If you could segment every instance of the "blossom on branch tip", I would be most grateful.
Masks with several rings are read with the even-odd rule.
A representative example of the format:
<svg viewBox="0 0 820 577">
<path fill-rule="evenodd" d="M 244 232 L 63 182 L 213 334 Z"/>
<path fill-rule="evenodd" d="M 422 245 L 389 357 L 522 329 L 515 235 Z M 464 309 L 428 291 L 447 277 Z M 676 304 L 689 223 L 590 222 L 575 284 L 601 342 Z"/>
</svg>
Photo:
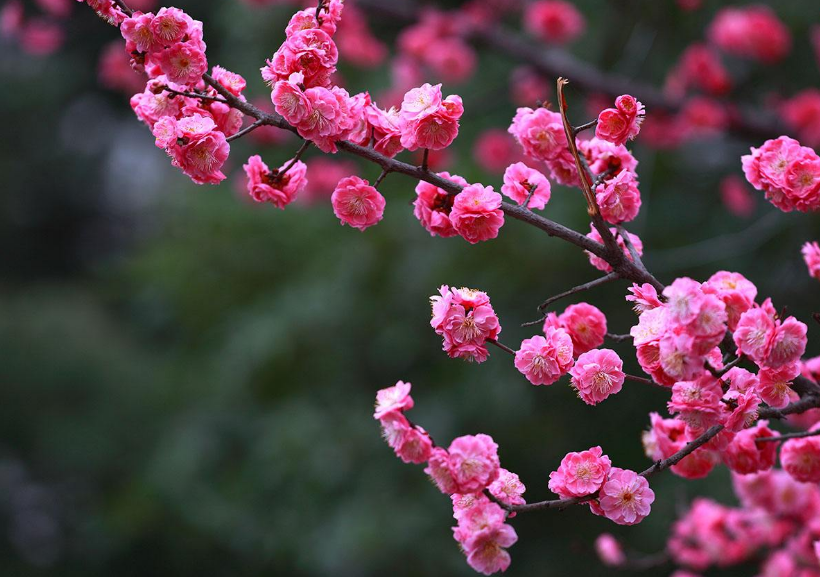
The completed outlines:
<svg viewBox="0 0 820 577">
<path fill-rule="evenodd" d="M 513 200 L 516 204 L 523 205 L 526 199 L 530 198 L 526 208 L 533 209 L 543 209 L 549 201 L 551 196 L 551 185 L 547 178 L 540 172 L 527 166 L 522 162 L 518 162 L 507 167 L 504 174 L 504 183 L 501 189 L 502 194 Z"/>
<path fill-rule="evenodd" d="M 466 240 L 472 244 L 496 238 L 500 229 L 504 223 L 504 214 L 501 209 L 502 199 L 501 195 L 493 190 L 491 186 L 486 187 L 480 184 L 472 184 L 467 186 L 455 197 L 449 217 L 454 229 Z"/>
<path fill-rule="evenodd" d="M 443 348 L 451 358 L 463 358 L 480 363 L 487 359 L 486 340 L 497 338 L 501 331 L 500 323 L 493 309 L 488 296 L 484 292 L 465 288 L 457 289 L 443 285 L 439 290 L 439 294 L 430 298 L 432 310 L 431 325 L 438 334 L 443 337 Z"/>
<path fill-rule="evenodd" d="M 615 108 L 608 108 L 602 111 L 599 115 L 595 133 L 597 138 L 610 142 L 616 145 L 622 145 L 636 137 L 640 131 L 640 127 L 645 117 L 645 109 L 643 104 L 630 95 L 620 95 L 615 102 Z"/>
<path fill-rule="evenodd" d="M 278 208 L 283 209 L 294 200 L 307 184 L 306 172 L 307 168 L 303 162 L 297 161 L 285 171 L 287 164 L 274 171 L 270 170 L 258 154 L 250 157 L 243 167 L 248 179 L 247 186 L 248 193 L 257 202 L 270 202 Z"/>
</svg>

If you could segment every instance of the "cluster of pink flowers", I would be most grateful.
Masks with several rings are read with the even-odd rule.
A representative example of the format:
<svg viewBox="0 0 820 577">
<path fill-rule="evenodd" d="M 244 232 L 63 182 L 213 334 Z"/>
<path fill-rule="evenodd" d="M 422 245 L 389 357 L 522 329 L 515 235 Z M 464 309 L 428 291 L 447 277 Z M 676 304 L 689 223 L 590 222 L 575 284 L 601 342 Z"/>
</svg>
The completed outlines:
<svg viewBox="0 0 820 577">
<path fill-rule="evenodd" d="M 422 464 L 427 461 L 433 450 L 432 439 L 421 427 L 411 424 L 404 415 L 405 411 L 413 408 L 414 402 L 410 394 L 412 384 L 399 381 L 393 386 L 377 392 L 374 416 L 380 423 L 384 439 L 399 458 L 406 463 Z"/>
<path fill-rule="evenodd" d="M 735 294 L 739 291 L 722 290 L 718 282 L 702 284 L 688 278 L 679 278 L 663 290 L 666 303 L 661 303 L 653 287 L 647 284 L 632 288 L 633 296 L 627 298 L 637 303 L 642 309 L 638 324 L 630 330 L 640 366 L 659 383 L 670 386 L 679 381 L 690 381 L 696 379 L 706 371 L 704 364 L 724 337 L 727 329 L 728 315 L 724 299 L 741 298 Z M 716 360 L 721 360 L 718 350 Z"/>
<path fill-rule="evenodd" d="M 538 0 L 527 5 L 524 16 L 524 25 L 529 32 L 540 39 L 552 44 L 565 44 L 575 39 L 583 33 L 586 25 L 584 17 L 573 4 L 564 0 Z"/>
<path fill-rule="evenodd" d="M 342 224 L 347 224 L 362 231 L 382 220 L 386 202 L 383 196 L 367 181 L 355 176 L 350 176 L 340 180 L 331 196 L 331 201 L 334 213 L 340 220 Z"/>
<path fill-rule="evenodd" d="M 526 502 L 522 496 L 526 489 L 516 474 L 501 467 L 498 455 L 498 445 L 487 434 L 467 435 L 455 438 L 447 449 L 435 446 L 429 434 L 421 427 L 410 422 L 403 413 L 413 408 L 414 402 L 410 394 L 412 384 L 399 381 L 395 386 L 377 391 L 374 418 L 379 421 L 385 441 L 405 463 L 428 464 L 424 470 L 441 492 L 451 497 L 453 513 L 458 525 L 453 528 L 454 537 L 466 555 L 468 564 L 477 571 L 487 575 L 507 569 L 511 561 L 507 549 L 518 540 L 513 528 L 506 523 L 508 514 L 501 506 L 487 497 L 486 490 L 498 501 L 509 506 L 521 505 Z"/>
<path fill-rule="evenodd" d="M 522 162 L 518 162 L 508 166 L 504 173 L 504 183 L 500 191 L 521 206 L 529 198 L 526 207 L 530 209 L 543 209 L 549 201 L 551 196 L 551 185 L 546 176 Z"/>
<path fill-rule="evenodd" d="M 450 145 L 458 134 L 459 120 L 464 111 L 461 98 L 455 94 L 442 99 L 441 84 L 435 85 L 425 84 L 420 87 L 412 89 L 405 94 L 399 113 L 401 133 L 401 144 L 405 149 L 413 151 L 418 149 L 441 150 Z"/>
<path fill-rule="evenodd" d="M 788 29 L 767 5 L 754 5 L 723 8 L 717 13 L 708 30 L 708 36 L 711 42 L 728 53 L 772 64 L 782 60 L 788 53 L 791 48 L 791 37 Z"/>
<path fill-rule="evenodd" d="M 808 269 L 809 275 L 818 280 L 820 280 L 820 243 L 816 241 L 812 242 L 806 242 L 803 246 L 801 251 L 805 262 Z"/>
<path fill-rule="evenodd" d="M 418 22 L 402 31 L 397 42 L 399 53 L 395 67 L 401 71 L 398 75 L 406 78 L 410 77 L 415 78 L 423 76 L 427 69 L 438 78 L 448 82 L 457 83 L 467 80 L 474 72 L 477 60 L 475 52 L 464 39 L 464 31 L 470 29 L 465 16 L 461 11 L 445 12 L 430 8 L 423 11 Z"/>
<path fill-rule="evenodd" d="M 510 126 L 508 132 L 513 135 L 528 157 L 545 163 L 550 172 L 553 179 L 562 184 L 569 185 L 575 185 L 580 183 L 572 155 L 569 151 L 561 115 L 544 107 L 540 107 L 534 110 L 527 107 L 518 108 Z"/>
<path fill-rule="evenodd" d="M 486 345 L 487 339 L 496 339 L 501 331 L 499 320 L 494 311 L 487 294 L 481 291 L 464 288 L 457 289 L 443 285 L 439 290 L 439 294 L 431 297 L 432 314 L 431 325 L 439 335 L 443 337 L 443 348 L 451 358 L 462 358 L 480 363 L 486 360 L 488 356 Z"/>
<path fill-rule="evenodd" d="M 727 70 L 715 50 L 705 44 L 697 43 L 691 45 L 683 52 L 677 65 L 669 72 L 666 82 L 666 91 L 681 97 L 689 88 L 696 88 L 710 95 L 719 96 L 726 94 L 732 87 L 731 79 Z"/>
<path fill-rule="evenodd" d="M 295 161 L 291 166 L 289 162 L 272 172 L 258 154 L 250 157 L 243 168 L 247 176 L 247 189 L 250 196 L 257 202 L 269 202 L 281 209 L 293 201 L 305 187 L 308 181 L 306 177 L 307 167 L 302 161 Z"/>
<path fill-rule="evenodd" d="M 795 210 L 806 212 L 820 210 L 820 159 L 813 149 L 803 146 L 797 141 L 786 136 L 782 136 L 776 139 L 767 141 L 759 148 L 751 148 L 751 155 L 746 155 L 741 158 L 744 173 L 748 182 L 758 190 L 764 191 L 766 199 L 784 212 Z"/>
<path fill-rule="evenodd" d="M 587 498 L 593 513 L 604 516 L 619 525 L 633 525 L 642 521 L 650 512 L 655 497 L 645 478 L 631 471 L 611 466 L 611 461 L 602 451 L 600 446 L 579 453 L 571 452 L 563 458 L 558 469 L 550 474 L 549 489 L 563 498 Z"/>
<path fill-rule="evenodd" d="M 417 196 L 414 202 L 414 215 L 424 227 L 433 236 L 439 236 L 443 238 L 452 237 L 458 235 L 450 219 L 450 215 L 456 196 L 425 181 L 419 181 L 415 189 Z M 452 175 L 446 172 L 437 174 L 464 187 L 468 186 L 467 181 L 458 175 Z"/>
<path fill-rule="evenodd" d="M 783 576 L 817 577 L 820 573 L 816 545 L 820 532 L 815 521 L 820 505 L 820 492 L 816 483 L 800 483 L 780 469 L 746 475 L 733 475 L 734 490 L 740 502 L 741 507 L 727 507 L 709 499 L 701 498 L 695 499 L 688 511 L 674 524 L 667 548 L 676 564 L 698 571 L 703 571 L 713 567 L 728 567 L 746 562 L 766 552 L 759 575 L 768 577 Z"/>
<path fill-rule="evenodd" d="M 602 311 L 589 303 L 582 302 L 568 306 L 559 316 L 552 313 L 548 314 L 544 324 L 544 331 L 551 327 L 564 329 L 571 338 L 574 356 L 578 356 L 594 349 L 602 345 L 607 333 L 607 319 Z"/>
<path fill-rule="evenodd" d="M 537 335 L 523 341 L 518 351 L 516 351 L 514 363 L 516 368 L 534 385 L 548 385 L 552 384 L 569 371 L 573 361 L 573 348 L 572 341 L 568 333 L 562 328 L 555 328 L 551 326 L 545 329 L 544 336 Z"/>
<path fill-rule="evenodd" d="M 156 14 L 136 12 L 121 23 L 120 28 L 121 33 L 126 42 L 126 52 L 131 55 L 133 64 L 136 68 L 145 70 L 151 79 L 162 75 L 175 84 L 185 86 L 196 86 L 207 71 L 208 65 L 205 53 L 206 46 L 203 40 L 203 31 L 202 22 L 194 20 L 182 10 L 175 8 L 161 8 Z"/>
<path fill-rule="evenodd" d="M 633 220 L 637 215 L 641 205 L 641 197 L 638 188 L 638 182 L 633 172 L 624 170 L 614 177 L 598 185 L 596 189 L 596 198 L 602 217 L 611 224 L 618 224 Z"/>
<path fill-rule="evenodd" d="M 112 25 L 118 25 L 124 21 L 127 16 L 117 4 L 112 0 L 77 0 L 77 1 L 86 3 L 105 21 Z"/>
<path fill-rule="evenodd" d="M 645 117 L 645 109 L 643 104 L 630 95 L 620 95 L 615 102 L 615 108 L 604 109 L 599 115 L 596 127 L 596 137 L 617 145 L 622 145 L 636 137 L 640 131 L 640 127 Z"/>
<path fill-rule="evenodd" d="M 455 198 L 449 216 L 450 221 L 455 231 L 471 244 L 496 238 L 501 227 L 504 223 L 504 214 L 501 209 L 502 197 L 490 187 L 486 187 L 480 184 L 467 185 Z"/>
</svg>

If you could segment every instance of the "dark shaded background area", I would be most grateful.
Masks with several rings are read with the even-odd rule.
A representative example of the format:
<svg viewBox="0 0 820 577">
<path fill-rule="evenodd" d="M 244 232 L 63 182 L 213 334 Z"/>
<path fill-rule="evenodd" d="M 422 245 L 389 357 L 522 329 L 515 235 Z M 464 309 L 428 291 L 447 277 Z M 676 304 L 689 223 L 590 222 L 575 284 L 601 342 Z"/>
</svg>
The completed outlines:
<svg viewBox="0 0 820 577">
<path fill-rule="evenodd" d="M 118 34 L 77 5 L 62 52 L 46 59 L 31 58 L 9 43 L 1 46 L 3 133 L 0 160 L 0 573 L 11 576 L 378 575 L 473 575 L 451 537 L 451 504 L 425 478 L 420 468 L 402 464 L 382 441 L 371 415 L 374 392 L 401 379 L 414 383 L 412 418 L 445 444 L 458 435 L 488 432 L 501 445 L 502 464 L 521 475 L 531 500 L 548 499 L 547 477 L 565 453 L 601 443 L 616 465 L 639 470 L 647 465 L 639 440 L 651 410 L 664 411 L 665 394 L 634 383 L 596 409 L 577 400 L 564 378 L 552 387 L 531 387 L 500 351 L 481 366 L 448 359 L 430 328 L 427 298 L 442 284 L 480 288 L 490 294 L 510 346 L 534 333 L 517 325 L 534 317 L 537 302 L 596 276 L 581 252 L 512 220 L 498 239 L 472 247 L 460 239 L 432 239 L 412 216 L 413 182 L 392 174 L 382 187 L 389 202 L 384 222 L 363 234 L 338 224 L 328 202 L 312 208 L 253 206 L 228 181 L 219 187 L 197 188 L 173 168 L 130 112 L 126 97 L 98 88 L 95 68 L 100 49 Z M 820 284 L 808 277 L 798 250 L 804 241 L 820 237 L 819 217 L 780 213 L 760 198 L 753 218 L 740 220 L 722 208 L 716 186 L 722 175 L 740 172 L 739 156 L 757 143 L 718 138 L 662 153 L 634 144 L 645 207 L 631 229 L 644 239 L 648 265 L 664 282 L 685 274 L 703 281 L 717 269 L 739 271 L 805 322 L 820 305 Z M 513 520 L 520 539 L 508 575 L 605 575 L 590 549 L 595 535 L 608 530 L 641 552 L 659 551 L 677 510 L 699 493 L 734 503 L 725 468 L 706 480 L 686 483 L 666 473 L 652 482 L 658 497 L 651 517 L 635 528 L 619 528 L 579 507 L 562 513 L 531 514 Z M 721 2 L 709 1 L 699 13 L 681 13 L 671 1 L 579 1 L 590 30 L 573 51 L 603 67 L 659 84 L 683 48 L 701 33 Z M 247 76 L 250 95 L 266 95 L 257 70 L 282 41 L 289 6 L 254 11 L 234 0 L 177 3 L 204 22 L 209 59 Z M 515 110 L 504 98 L 511 61 L 482 52 L 480 73 L 466 85 L 444 88 L 463 95 L 466 109 L 451 169 L 471 180 L 500 186 L 500 176 L 483 173 L 472 159 L 470 144 L 482 129 L 507 126 Z M 769 92 L 792 93 L 819 81 L 806 33 L 820 14 L 815 0 L 776 2 L 777 13 L 792 27 L 796 45 L 785 65 L 767 69 L 736 63 L 743 101 L 760 103 Z M 583 297 L 608 313 L 611 331 L 626 332 L 634 322 L 622 283 L 609 285 Z M 579 192 L 556 187 L 545 215 L 578 229 L 589 228 Z M 232 172 L 255 150 L 274 166 L 292 155 L 297 145 L 263 149 L 243 140 L 232 147 Z M 341 67 L 351 91 L 387 87 L 388 70 L 364 71 Z M 810 322 L 809 356 L 820 354 L 820 326 Z M 391 22 L 377 22 L 376 33 L 387 41 L 397 32 Z M 628 346 L 615 345 L 634 373 L 638 369 Z M 363 165 L 360 174 L 373 180 L 377 170 Z M 668 575 L 669 567 L 646 575 Z"/>
</svg>

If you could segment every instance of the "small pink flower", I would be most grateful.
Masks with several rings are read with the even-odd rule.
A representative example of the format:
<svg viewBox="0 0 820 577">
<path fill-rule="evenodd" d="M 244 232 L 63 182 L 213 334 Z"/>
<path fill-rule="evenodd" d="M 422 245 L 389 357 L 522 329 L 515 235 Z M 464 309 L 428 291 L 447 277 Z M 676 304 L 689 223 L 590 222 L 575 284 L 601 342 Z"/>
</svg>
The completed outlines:
<svg viewBox="0 0 820 577">
<path fill-rule="evenodd" d="M 603 219 L 612 224 L 618 224 L 633 220 L 637 215 L 641 205 L 641 200 L 637 181 L 633 173 L 628 171 L 621 171 L 618 175 L 605 181 L 596 188 L 596 197 Z"/>
<path fill-rule="evenodd" d="M 624 381 L 623 364 L 618 354 L 609 349 L 594 349 L 580 355 L 570 372 L 572 376 L 571 383 L 582 400 L 589 405 L 596 405 L 611 395 L 616 394 L 621 390 Z"/>
<path fill-rule="evenodd" d="M 526 502 L 522 496 L 526 489 L 518 475 L 500 467 L 498 478 L 490 484 L 488 488 L 491 494 L 497 499 L 508 505 L 520 505 Z"/>
<path fill-rule="evenodd" d="M 546 161 L 558 158 L 567 148 L 567 140 L 560 114 L 541 107 L 534 110 L 530 108 L 523 107 L 518 109 L 508 132 L 513 135 L 522 147 L 525 154 L 536 160 Z M 575 170 L 573 161 L 572 170 Z"/>
<path fill-rule="evenodd" d="M 477 502 L 458 517 L 458 526 L 453 529 L 455 538 L 460 544 L 467 557 L 468 564 L 475 570 L 486 575 L 506 570 L 511 563 L 510 554 L 505 550 L 517 541 L 517 536 L 513 528 L 505 522 L 505 512 L 497 503 L 482 500 Z"/>
<path fill-rule="evenodd" d="M 443 348 L 451 358 L 463 358 L 480 362 L 486 360 L 488 354 L 485 345 L 487 339 L 496 339 L 501 330 L 499 321 L 490 303 L 489 298 L 484 292 L 464 288 L 460 289 L 451 289 L 444 284 L 440 289 L 440 296 L 431 296 L 432 314 L 431 326 L 443 337 Z"/>
<path fill-rule="evenodd" d="M 622 145 L 636 137 L 645 116 L 645 107 L 631 95 L 621 95 L 615 100 L 616 107 L 606 109 L 599 114 L 596 130 L 596 137 L 617 145 Z"/>
<path fill-rule="evenodd" d="M 782 408 L 789 404 L 795 394 L 791 388 L 791 383 L 800 373 L 800 365 L 797 363 L 788 365 L 784 365 L 776 369 L 764 367 L 759 373 L 758 393 L 763 401 L 773 408 Z"/>
<path fill-rule="evenodd" d="M 347 224 L 362 231 L 382 220 L 386 202 L 383 196 L 365 180 L 355 176 L 350 176 L 339 181 L 331 197 L 334 213 L 340 220 L 342 224 Z"/>
<path fill-rule="evenodd" d="M 188 42 L 178 42 L 159 53 L 157 61 L 162 72 L 172 82 L 183 85 L 194 85 L 201 81 L 203 75 L 208 69 L 207 59 L 203 50 Z"/>
<path fill-rule="evenodd" d="M 757 362 L 763 362 L 768 356 L 771 350 L 776 331 L 776 326 L 774 318 L 766 309 L 761 307 L 750 309 L 744 312 L 740 317 L 733 335 L 734 341 L 737 346 L 737 353 L 746 355 Z"/>
<path fill-rule="evenodd" d="M 404 463 L 421 464 L 427 462 L 431 454 L 433 447 L 432 440 L 423 428 L 416 426 L 411 426 L 404 434 L 399 445 L 395 449 L 396 454 Z"/>
<path fill-rule="evenodd" d="M 593 305 L 583 302 L 568 306 L 558 318 L 561 327 L 565 329 L 572 339 L 574 356 L 578 356 L 602 345 L 607 332 L 607 322 L 605 314 Z"/>
<path fill-rule="evenodd" d="M 620 544 L 610 533 L 604 533 L 597 537 L 594 544 L 596 552 L 599 558 L 605 566 L 614 567 L 622 566 L 626 561 L 626 557 Z"/>
<path fill-rule="evenodd" d="M 790 439 L 783 443 L 780 452 L 780 459 L 783 469 L 796 480 L 803 483 L 820 483 L 820 437 L 808 437 L 804 438 Z"/>
<path fill-rule="evenodd" d="M 376 419 L 380 419 L 385 415 L 391 412 L 402 412 L 411 409 L 414 405 L 413 399 L 410 395 L 411 387 L 411 383 L 406 383 L 402 381 L 398 381 L 395 386 L 379 390 L 376 396 L 376 403 L 374 417 Z"/>
<path fill-rule="evenodd" d="M 586 451 L 568 453 L 562 460 L 558 469 L 550 473 L 549 489 L 553 492 L 564 498 L 581 497 L 593 494 L 601 488 L 602 484 L 606 481 L 611 468 L 611 461 L 602 451 L 601 446 L 595 446 Z"/>
<path fill-rule="evenodd" d="M 791 36 L 787 27 L 777 17 L 770 7 L 759 4 L 746 6 L 730 7 L 724 8 L 717 13 L 708 30 L 708 37 L 716 46 L 729 53 L 771 64 L 783 59 L 791 47 Z"/>
<path fill-rule="evenodd" d="M 258 154 L 249 158 L 247 164 L 242 166 L 248 178 L 247 191 L 256 202 L 270 202 L 278 208 L 283 209 L 294 200 L 307 184 L 306 171 L 306 165 L 299 160 L 289 168 L 287 172 L 283 172 L 287 164 L 272 172 Z"/>
<path fill-rule="evenodd" d="M 216 184 L 225 179 L 225 175 L 220 171 L 229 155 L 230 147 L 223 133 L 218 131 L 211 131 L 204 134 L 198 134 L 191 137 L 186 144 L 169 150 L 169 154 L 172 154 L 174 164 L 180 167 L 186 175 L 190 177 L 196 184 Z"/>
<path fill-rule="evenodd" d="M 504 184 L 501 188 L 502 193 L 521 206 L 528 197 L 531 198 L 526 208 L 535 209 L 543 209 L 550 200 L 551 192 L 551 185 L 545 176 L 538 171 L 529 167 L 521 161 L 507 167 L 504 176 Z"/>
<path fill-rule="evenodd" d="M 515 141 L 505 130 L 498 128 L 485 130 L 477 137 L 472 151 L 473 157 L 477 164 L 494 173 L 504 173 L 506 168 L 513 163 L 520 155 L 516 147 Z"/>
<path fill-rule="evenodd" d="M 816 241 L 812 242 L 808 242 L 803 245 L 802 250 L 803 257 L 809 272 L 809 275 L 818 280 L 820 280 L 820 244 Z"/>
<path fill-rule="evenodd" d="M 489 435 L 482 434 L 474 436 L 470 435 L 459 437 L 453 440 L 448 449 L 449 459 L 449 465 L 458 493 L 474 493 L 483 490 L 499 477 L 500 466 L 497 452 L 498 446 Z"/>
<path fill-rule="evenodd" d="M 723 398 L 726 400 L 734 401 L 735 407 L 725 418 L 723 422 L 725 429 L 732 432 L 738 432 L 752 425 L 758 419 L 758 408 L 761 402 L 760 396 L 753 389 L 745 393 L 740 393 L 730 390 Z"/>
<path fill-rule="evenodd" d="M 721 180 L 719 187 L 722 202 L 729 212 L 741 218 L 748 218 L 753 215 L 756 204 L 756 200 L 741 177 L 734 175 L 730 175 Z"/>
<path fill-rule="evenodd" d="M 586 25 L 585 19 L 573 4 L 564 0 L 538 0 L 527 5 L 524 21 L 525 26 L 530 33 L 547 42 L 555 44 L 564 44 L 572 41 L 582 33 Z"/>
<path fill-rule="evenodd" d="M 654 492 L 650 489 L 647 480 L 634 472 L 613 467 L 607 480 L 601 488 L 599 501 L 602 512 L 607 518 L 620 525 L 633 525 L 638 523 L 648 516 L 655 498 Z"/>
<path fill-rule="evenodd" d="M 537 335 L 529 339 L 522 341 L 520 349 L 516 353 L 514 363 L 516 368 L 534 385 L 549 385 L 553 383 L 570 369 L 572 362 L 573 347 L 571 338 L 565 330 L 561 328 L 548 327 L 545 331 L 545 336 Z"/>
<path fill-rule="evenodd" d="M 450 214 L 450 220 L 455 230 L 466 240 L 472 244 L 490 239 L 497 238 L 499 230 L 504 223 L 504 212 L 500 209 L 502 202 L 501 195 L 493 191 L 492 187 L 485 187 L 480 184 L 473 184 L 466 187 L 456 196 Z"/>
<path fill-rule="evenodd" d="M 662 306 L 663 303 L 659 300 L 656 288 L 648 282 L 641 285 L 634 283 L 628 290 L 632 294 L 625 297 L 627 301 L 634 302 L 633 310 L 639 314 L 647 310 L 650 310 Z"/>
<path fill-rule="evenodd" d="M 724 463 L 733 471 L 741 475 L 745 475 L 770 469 L 775 463 L 777 451 L 777 443 L 771 442 L 756 442 L 756 439 L 772 437 L 780 435 L 768 427 L 768 421 L 758 421 L 757 426 L 740 431 L 722 452 Z"/>
<path fill-rule="evenodd" d="M 152 23 L 154 19 L 154 15 L 150 13 L 145 14 L 136 12 L 133 16 L 126 18 L 122 23 L 120 27 L 120 31 L 127 44 L 127 47 L 141 53 L 146 53 L 162 49 L 163 45 L 155 35 L 152 29 Z"/>
<path fill-rule="evenodd" d="M 771 349 L 767 357 L 764 362 L 765 366 L 772 368 L 776 368 L 784 365 L 796 363 L 805 352 L 807 344 L 807 326 L 793 317 L 788 317 L 786 320 L 778 324 L 772 343 Z"/>
<path fill-rule="evenodd" d="M 306 120 L 312 114 L 312 107 L 304 91 L 299 88 L 298 83 L 302 81 L 303 77 L 301 74 L 293 74 L 290 80 L 282 80 L 278 81 L 274 84 L 271 96 L 276 112 L 282 116 L 289 123 L 295 126 Z"/>
<path fill-rule="evenodd" d="M 434 447 L 428 459 L 428 464 L 424 471 L 433 481 L 441 492 L 445 494 L 450 495 L 458 492 L 458 486 L 449 465 L 449 455 L 445 449 L 438 447 Z"/>
<path fill-rule="evenodd" d="M 192 18 L 178 8 L 167 8 L 163 7 L 157 13 L 150 24 L 151 32 L 161 46 L 168 46 L 176 43 L 182 41 L 186 34 L 192 33 L 193 23 Z"/>
</svg>

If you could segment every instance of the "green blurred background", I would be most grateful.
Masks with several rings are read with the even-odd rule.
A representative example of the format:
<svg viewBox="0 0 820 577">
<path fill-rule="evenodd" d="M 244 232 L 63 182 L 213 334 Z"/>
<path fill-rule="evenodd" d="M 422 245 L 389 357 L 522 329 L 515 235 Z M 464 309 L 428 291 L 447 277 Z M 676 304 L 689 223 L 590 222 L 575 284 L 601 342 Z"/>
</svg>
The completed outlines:
<svg viewBox="0 0 820 577">
<path fill-rule="evenodd" d="M 429 324 L 428 298 L 442 283 L 487 290 L 503 325 L 502 340 L 514 347 L 534 332 L 518 325 L 535 317 L 535 306 L 546 297 L 596 277 L 581 251 L 511 220 L 496 241 L 471 246 L 460 239 L 432 239 L 412 215 L 413 182 L 393 174 L 382 185 L 388 204 L 384 221 L 364 234 L 339 224 L 327 202 L 279 210 L 247 202 L 229 179 L 220 187 L 196 187 L 173 168 L 129 110 L 127 97 L 98 87 L 97 54 L 118 33 L 78 4 L 70 20 L 65 48 L 49 58 L 33 58 L 6 42 L 0 52 L 2 136 L 0 217 L 0 574 L 12 576 L 473 575 L 451 536 L 451 504 L 426 479 L 420 467 L 403 465 L 381 439 L 371 411 L 375 391 L 403 379 L 414 384 L 412 418 L 445 444 L 458 435 L 487 432 L 500 444 L 502 464 L 521 475 L 530 500 L 550 498 L 546 478 L 566 452 L 600 444 L 618 466 L 640 470 L 647 465 L 639 440 L 651 410 L 664 411 L 665 393 L 633 384 L 595 409 L 581 403 L 564 380 L 550 387 L 531 387 L 500 350 L 481 366 L 447 358 Z M 756 282 L 762 293 L 810 324 L 809 356 L 820 354 L 820 327 L 807 319 L 820 305 L 820 284 L 808 277 L 798 250 L 803 242 L 820 237 L 819 217 L 779 213 L 761 198 L 751 219 L 733 217 L 723 208 L 716 188 L 721 176 L 740 173 L 739 156 L 760 142 L 714 139 L 659 153 L 640 145 L 634 144 L 645 207 L 630 228 L 644 239 L 649 267 L 665 282 L 685 274 L 704 281 L 716 269 L 737 270 Z M 591 549 L 595 535 L 609 530 L 638 552 L 660 551 L 677 510 L 699 493 L 734 503 L 725 468 L 703 481 L 684 482 L 666 473 L 652 482 L 658 498 L 649 519 L 635 528 L 617 527 L 581 508 L 519 516 L 509 575 L 605 575 Z M 684 14 L 670 1 L 578 1 L 590 30 L 572 51 L 593 63 L 658 85 L 686 44 L 698 38 L 721 2 Z M 256 71 L 280 44 L 291 6 L 255 10 L 235 0 L 178 1 L 204 24 L 210 59 L 246 76 L 250 95 L 267 95 Z M 472 158 L 471 144 L 482 129 L 507 126 L 515 110 L 505 97 L 512 61 L 481 51 L 479 72 L 468 84 L 444 88 L 463 95 L 466 109 L 450 169 L 473 181 L 500 186 L 500 176 L 484 173 Z M 788 95 L 819 80 L 806 32 L 820 13 L 815 0 L 795 0 L 775 6 L 794 33 L 795 46 L 785 66 L 765 69 L 744 65 L 741 98 L 758 103 L 776 89 Z M 608 314 L 611 331 L 626 332 L 635 321 L 620 282 L 583 296 Z M 580 230 L 589 228 L 579 193 L 556 187 L 545 215 Z M 262 148 L 244 139 L 234 145 L 229 163 L 233 174 L 254 151 L 276 166 L 294 154 L 296 143 Z M 341 65 L 350 91 L 388 87 L 388 69 L 361 70 Z M 372 22 L 378 36 L 391 43 L 399 27 L 389 22 Z M 628 344 L 614 346 L 638 372 Z M 362 165 L 359 174 L 372 180 L 378 170 Z M 645 574 L 669 575 L 669 566 Z"/>
</svg>

